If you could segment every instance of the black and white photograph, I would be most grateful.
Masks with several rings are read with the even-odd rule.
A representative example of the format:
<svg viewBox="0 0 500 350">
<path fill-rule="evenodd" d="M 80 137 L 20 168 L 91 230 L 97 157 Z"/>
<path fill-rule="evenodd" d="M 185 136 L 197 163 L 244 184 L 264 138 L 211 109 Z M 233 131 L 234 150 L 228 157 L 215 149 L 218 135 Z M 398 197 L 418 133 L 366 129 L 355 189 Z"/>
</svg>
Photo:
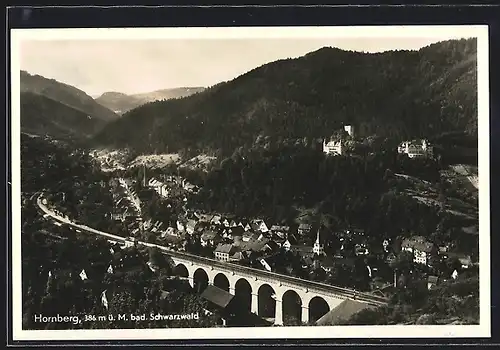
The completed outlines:
<svg viewBox="0 0 500 350">
<path fill-rule="evenodd" d="M 484 26 L 394 26 L 354 27 L 38 29 L 17 29 L 11 31 L 12 143 L 12 198 L 13 330 L 17 339 L 130 339 L 151 337 L 155 339 L 377 337 L 470 337 L 490 335 L 488 29 Z"/>
</svg>

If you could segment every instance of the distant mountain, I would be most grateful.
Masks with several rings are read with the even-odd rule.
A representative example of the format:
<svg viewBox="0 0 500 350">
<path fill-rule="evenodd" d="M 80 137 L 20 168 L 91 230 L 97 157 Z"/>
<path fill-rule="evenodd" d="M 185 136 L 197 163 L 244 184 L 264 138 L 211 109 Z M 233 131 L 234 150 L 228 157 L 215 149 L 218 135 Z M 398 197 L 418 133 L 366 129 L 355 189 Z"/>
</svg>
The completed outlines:
<svg viewBox="0 0 500 350">
<path fill-rule="evenodd" d="M 157 101 L 186 97 L 204 90 L 202 87 L 181 87 L 183 88 L 164 89 L 146 93 L 130 95 L 118 92 L 107 92 L 96 98 L 96 101 L 102 105 L 118 113 L 123 113 L 147 103 Z"/>
<path fill-rule="evenodd" d="M 128 147 L 141 152 L 172 152 L 189 149 L 207 153 L 214 149 L 230 155 L 238 146 L 253 145 L 258 138 L 266 137 L 275 141 L 295 138 L 312 140 L 329 136 L 342 125 L 351 124 L 356 127 L 359 136 L 374 135 L 397 140 L 416 137 L 438 135 L 445 132 L 477 133 L 477 71 L 476 67 L 477 47 L 475 38 L 436 43 L 415 51 L 392 51 L 380 53 L 361 53 L 326 47 L 296 59 L 284 59 L 261 66 L 229 82 L 219 84 L 187 98 L 149 103 L 124 114 L 122 118 L 106 126 L 95 138 L 95 142 L 101 145 Z"/>
<path fill-rule="evenodd" d="M 144 104 L 144 101 L 142 100 L 126 94 L 117 92 L 107 92 L 96 98 L 96 102 L 109 109 L 114 111 L 116 113 L 120 114 Z"/>
<path fill-rule="evenodd" d="M 21 131 L 27 133 L 41 136 L 48 135 L 54 138 L 67 138 L 78 139 L 87 138 L 102 128 L 105 124 L 104 120 L 90 117 L 88 114 L 51 99 L 45 96 L 29 92 L 22 92 L 20 100 L 21 102 Z"/>
<path fill-rule="evenodd" d="M 20 84 L 21 82 L 21 92 L 28 92 L 44 96 L 86 114 L 92 118 L 107 121 L 112 121 L 118 119 L 118 115 L 109 109 L 101 105 L 83 91 L 73 86 L 59 82 L 53 79 L 49 79 L 39 75 L 32 75 L 25 71 L 21 71 Z"/>
<path fill-rule="evenodd" d="M 178 88 L 164 89 L 146 93 L 131 95 L 135 98 L 141 99 L 141 100 L 149 102 L 153 102 L 159 100 L 164 100 L 180 98 L 186 97 L 196 93 L 202 92 L 206 88 L 200 87 L 182 87 Z"/>
</svg>

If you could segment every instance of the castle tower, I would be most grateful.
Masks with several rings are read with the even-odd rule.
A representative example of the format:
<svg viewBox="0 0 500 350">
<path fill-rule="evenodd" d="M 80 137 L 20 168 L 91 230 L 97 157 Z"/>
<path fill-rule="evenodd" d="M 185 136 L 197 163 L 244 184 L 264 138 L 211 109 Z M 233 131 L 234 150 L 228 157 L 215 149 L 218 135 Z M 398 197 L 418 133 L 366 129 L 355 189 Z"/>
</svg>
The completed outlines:
<svg viewBox="0 0 500 350">
<path fill-rule="evenodd" d="M 354 131 L 354 127 L 351 125 L 346 125 L 345 124 L 344 129 L 349 135 L 349 136 L 353 137 Z"/>
</svg>

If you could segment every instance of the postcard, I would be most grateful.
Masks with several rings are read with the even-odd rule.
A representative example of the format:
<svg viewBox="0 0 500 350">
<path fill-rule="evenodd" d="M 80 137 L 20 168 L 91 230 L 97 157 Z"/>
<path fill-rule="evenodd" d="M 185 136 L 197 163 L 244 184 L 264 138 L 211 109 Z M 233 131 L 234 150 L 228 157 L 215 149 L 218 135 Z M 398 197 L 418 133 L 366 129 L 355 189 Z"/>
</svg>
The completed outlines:
<svg viewBox="0 0 500 350">
<path fill-rule="evenodd" d="M 354 26 L 350 27 L 297 27 L 21 29 L 11 30 L 12 218 L 12 300 L 14 340 L 91 340 L 174 339 L 490 337 L 489 117 L 488 26 Z"/>
</svg>

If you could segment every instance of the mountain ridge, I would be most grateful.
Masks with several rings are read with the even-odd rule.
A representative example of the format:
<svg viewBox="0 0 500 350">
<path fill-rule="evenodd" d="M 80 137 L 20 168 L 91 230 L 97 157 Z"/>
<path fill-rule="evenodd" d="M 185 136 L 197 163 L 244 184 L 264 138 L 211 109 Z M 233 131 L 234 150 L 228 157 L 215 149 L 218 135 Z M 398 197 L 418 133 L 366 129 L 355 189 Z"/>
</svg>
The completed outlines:
<svg viewBox="0 0 500 350">
<path fill-rule="evenodd" d="M 62 82 L 36 74 L 32 74 L 22 69 L 20 73 L 21 92 L 30 92 L 35 94 L 44 96 L 67 106 L 80 111 L 92 117 L 108 122 L 120 118 L 117 114 L 105 107 L 99 104 L 90 96 L 85 92 L 69 84 Z"/>
<path fill-rule="evenodd" d="M 171 88 L 156 90 L 150 92 L 133 94 L 126 94 L 121 92 L 113 91 L 105 92 L 96 98 L 95 100 L 102 105 L 116 112 L 123 113 L 135 108 L 140 107 L 141 105 L 160 100 L 164 100 L 188 97 L 193 94 L 203 91 L 204 87 L 179 87 L 177 88 Z"/>
<path fill-rule="evenodd" d="M 322 48 L 295 59 L 282 59 L 256 68 L 232 80 L 209 87 L 202 92 L 182 99 L 151 102 L 125 113 L 121 119 L 107 126 L 93 139 L 97 144 L 118 147 L 127 147 L 142 152 L 170 152 L 185 149 L 195 149 L 199 151 L 218 150 L 229 155 L 235 148 L 251 145 L 261 136 L 279 140 L 283 138 L 304 138 L 313 139 L 328 137 L 335 130 L 346 124 L 355 125 L 360 135 L 376 135 L 398 139 L 434 135 L 449 131 L 462 131 L 472 134 L 477 133 L 477 96 L 476 39 L 460 39 L 431 44 L 417 51 L 401 50 L 378 53 L 364 53 L 331 48 Z"/>
<path fill-rule="evenodd" d="M 54 138 L 62 138 L 83 139 L 88 138 L 103 127 L 105 125 L 105 121 L 95 118 L 90 118 L 86 113 L 61 103 L 48 97 L 31 92 L 21 92 L 21 107 L 20 111 L 21 121 L 21 131 L 27 133 L 42 136 L 48 135 Z"/>
</svg>

